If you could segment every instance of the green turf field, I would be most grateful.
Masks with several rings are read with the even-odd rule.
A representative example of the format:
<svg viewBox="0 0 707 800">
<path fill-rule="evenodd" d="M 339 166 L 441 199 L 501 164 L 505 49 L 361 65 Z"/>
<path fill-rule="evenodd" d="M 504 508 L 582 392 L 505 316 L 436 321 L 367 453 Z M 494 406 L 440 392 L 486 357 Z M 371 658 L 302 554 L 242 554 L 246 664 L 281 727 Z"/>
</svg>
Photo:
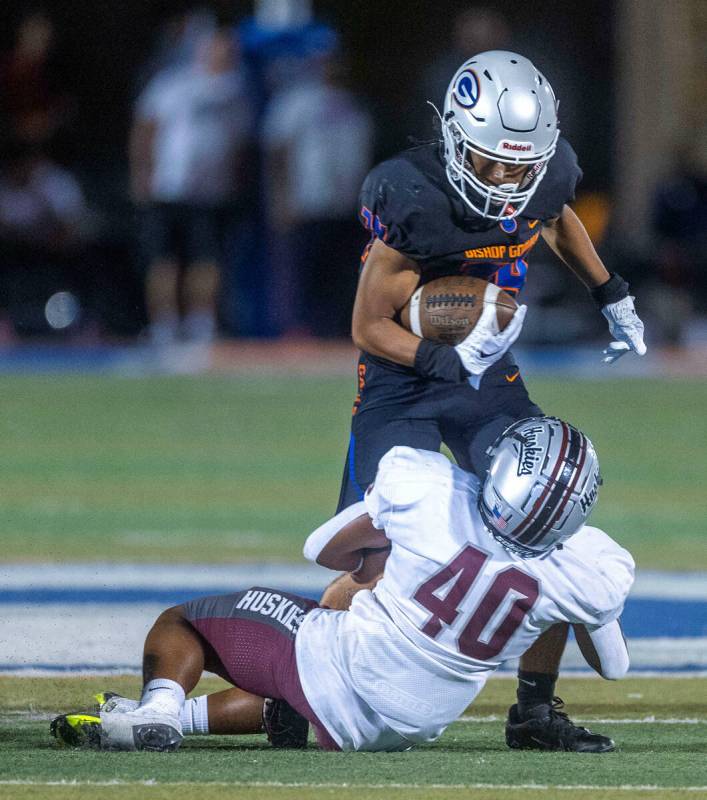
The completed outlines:
<svg viewBox="0 0 707 800">
<path fill-rule="evenodd" d="M 299 559 L 303 537 L 334 510 L 343 462 L 354 387 L 351 379 L 183 377 L 133 378 L 63 377 L 3 377 L 0 424 L 2 438 L 0 534 L 4 561 L 134 560 L 182 562 Z M 707 678 L 633 679 L 615 683 L 584 679 L 561 680 L 558 691 L 572 699 L 571 715 L 616 738 L 619 752 L 603 756 L 508 752 L 502 740 L 503 717 L 513 697 L 514 681 L 493 679 L 466 718 L 452 726 L 438 743 L 405 754 L 341 754 L 272 752 L 258 736 L 239 740 L 228 737 L 190 738 L 178 754 L 106 754 L 58 749 L 47 733 L 52 713 L 83 707 L 93 691 L 106 688 L 136 694 L 137 678 L 0 679 L 0 798 L 73 798 L 87 795 L 118 800 L 175 798 L 269 800 L 444 800 L 467 796 L 479 800 L 590 800 L 707 797 Z M 707 382 L 636 380 L 590 382 L 559 380 L 530 380 L 531 394 L 549 412 L 563 416 L 586 430 L 598 446 L 605 482 L 594 520 L 631 549 L 640 568 L 707 570 L 704 480 L 707 473 Z"/>
<path fill-rule="evenodd" d="M 492 680 L 464 719 L 451 727 L 437 743 L 403 754 L 343 754 L 309 751 L 271 751 L 261 737 L 189 737 L 178 754 L 99 753 L 58 748 L 48 734 L 48 720 L 55 711 L 83 707 L 91 693 L 108 687 L 129 694 L 138 692 L 137 678 L 69 678 L 49 680 L 0 677 L 0 795 L 4 798 L 70 798 L 92 796 L 138 800 L 145 798 L 198 798 L 202 800 L 233 798 L 288 800 L 335 798 L 339 800 L 392 800 L 463 797 L 535 800 L 627 798 L 707 797 L 707 679 L 632 679 L 616 683 L 587 679 L 561 680 L 557 690 L 579 700 L 570 710 L 590 726 L 615 737 L 619 752 L 600 756 L 554 753 L 510 752 L 503 743 L 502 721 L 514 691 L 512 680 Z M 205 681 L 197 691 L 208 691 L 221 687 L 216 681 Z"/>
<path fill-rule="evenodd" d="M 127 560 L 220 561 L 298 558 L 304 535 L 334 511 L 346 445 L 354 385 L 349 379 L 181 377 L 177 378 L 44 377 L 3 377 L 0 426 L 4 454 L 0 465 L 3 493 L 0 527 L 4 560 Z M 707 563 L 704 480 L 707 473 L 707 382 L 640 380 L 588 381 L 530 379 L 531 394 L 548 412 L 561 415 L 587 430 L 598 448 L 605 480 L 594 521 L 631 549 L 640 568 L 706 569 Z"/>
</svg>

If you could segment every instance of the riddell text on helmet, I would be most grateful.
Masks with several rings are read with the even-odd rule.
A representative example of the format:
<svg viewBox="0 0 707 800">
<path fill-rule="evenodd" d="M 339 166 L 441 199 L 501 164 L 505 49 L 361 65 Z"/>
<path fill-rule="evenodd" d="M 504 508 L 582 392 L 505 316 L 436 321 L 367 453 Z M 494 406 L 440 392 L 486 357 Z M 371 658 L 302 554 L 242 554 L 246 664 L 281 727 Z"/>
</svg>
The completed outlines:
<svg viewBox="0 0 707 800">
<path fill-rule="evenodd" d="M 530 143 L 518 143 L 503 141 L 501 144 L 501 148 L 505 150 L 517 151 L 522 152 L 529 152 L 533 150 L 533 145 Z"/>
</svg>

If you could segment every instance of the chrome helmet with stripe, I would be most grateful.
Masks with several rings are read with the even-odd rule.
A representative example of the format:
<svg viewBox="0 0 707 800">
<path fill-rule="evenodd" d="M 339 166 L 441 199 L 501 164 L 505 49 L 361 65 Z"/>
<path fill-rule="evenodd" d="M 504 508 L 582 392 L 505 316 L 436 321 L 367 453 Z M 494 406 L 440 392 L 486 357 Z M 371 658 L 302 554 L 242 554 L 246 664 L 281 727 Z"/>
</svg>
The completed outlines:
<svg viewBox="0 0 707 800">
<path fill-rule="evenodd" d="M 596 501 L 601 480 L 597 456 L 591 441 L 580 431 L 568 423 L 553 417 L 533 417 L 518 421 L 505 430 L 489 450 L 491 463 L 478 498 L 479 511 L 488 530 L 503 546 L 523 557 L 534 557 L 552 550 L 580 529 L 588 517 Z"/>
<path fill-rule="evenodd" d="M 498 221 L 516 216 L 525 208 L 545 174 L 549 160 L 554 154 L 559 134 L 557 112 L 558 104 L 550 84 L 527 58 L 509 51 L 487 51 L 470 58 L 457 70 L 447 90 L 441 119 L 447 178 L 468 206 L 483 217 Z M 482 180 L 476 173 L 473 163 L 473 154 L 492 161 L 513 165 L 527 165 L 527 169 L 518 182 L 493 186 Z"/>
</svg>

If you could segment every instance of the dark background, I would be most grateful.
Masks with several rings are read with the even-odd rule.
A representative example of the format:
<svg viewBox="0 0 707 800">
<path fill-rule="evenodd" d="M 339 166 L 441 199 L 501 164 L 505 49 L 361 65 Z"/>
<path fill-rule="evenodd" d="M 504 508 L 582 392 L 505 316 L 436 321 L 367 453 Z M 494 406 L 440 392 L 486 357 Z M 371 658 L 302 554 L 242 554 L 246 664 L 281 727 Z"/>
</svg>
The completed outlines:
<svg viewBox="0 0 707 800">
<path fill-rule="evenodd" d="M 653 51 L 635 53 L 627 63 L 625 46 L 630 26 L 625 7 L 615 0 L 474 2 L 421 0 L 313 1 L 314 18 L 337 31 L 350 86 L 374 118 L 376 161 L 414 142 L 436 137 L 435 115 L 427 100 L 442 106 L 448 80 L 470 52 L 454 50 L 453 29 L 460 12 L 488 9 L 504 17 L 511 36 L 493 45 L 523 53 L 544 73 L 559 99 L 560 129 L 576 151 L 584 174 L 574 206 L 609 269 L 622 273 L 639 296 L 654 338 L 679 343 L 683 338 L 683 324 L 700 305 L 691 299 L 696 282 L 707 293 L 701 260 L 692 254 L 703 251 L 702 241 L 687 218 L 707 213 L 707 183 L 689 173 L 687 190 L 680 169 L 669 170 L 672 152 L 659 144 L 658 110 L 630 107 L 645 95 L 625 92 L 630 75 L 642 82 L 643 57 L 656 64 Z M 128 142 L 135 101 L 149 78 L 157 43 L 164 40 L 165 23 L 184 11 L 210 10 L 235 31 L 253 12 L 254 0 L 96 0 L 92 2 L 4 0 L 0 7 L 0 54 L 9 51 L 19 21 L 37 9 L 47 13 L 55 27 L 52 74 L 60 95 L 70 96 L 71 111 L 50 145 L 50 156 L 77 178 L 96 223 L 92 254 L 85 258 L 87 320 L 92 312 L 98 333 L 130 338 L 144 333 L 147 320 L 144 298 L 145 256 L 139 240 L 140 220 L 128 187 Z M 280 336 L 289 331 L 273 301 L 278 265 L 266 251 L 269 242 L 268 221 L 262 198 L 247 204 L 248 216 L 224 256 L 220 312 L 221 332 L 228 336 Z M 537 344 L 556 340 L 581 341 L 604 334 L 604 321 L 586 301 L 585 290 L 541 243 L 533 256 L 534 279 L 528 283 L 527 300 L 564 314 L 562 322 L 547 313 L 536 317 L 552 321 L 537 330 L 526 324 L 526 340 Z M 638 189 L 645 209 L 636 225 L 630 215 L 634 206 L 626 166 L 641 163 L 640 174 L 649 176 Z M 23 278 L 23 286 L 39 311 L 37 333 L 48 333 L 41 311 L 48 292 Z M 650 147 L 626 146 L 628 131 L 636 135 L 648 125 Z M 256 105 L 262 110 L 269 101 L 261 84 L 254 80 Z M 632 248 L 627 233 L 643 230 L 647 245 Z M 654 31 L 659 42 L 667 33 L 653 28 L 654 16 L 644 13 L 641 24 Z M 629 228 L 616 222 L 620 203 L 629 208 Z M 254 76 L 252 51 L 244 55 L 246 78 Z M 688 214 L 681 205 L 688 191 L 698 199 Z M 677 134 L 685 129 L 684 119 L 669 117 Z M 264 151 L 262 136 L 255 133 L 255 150 Z M 678 305 L 664 303 L 666 286 Z M 253 159 L 264 172 L 262 152 Z M 432 91 L 430 77 L 437 74 L 437 89 Z M 641 292 L 646 283 L 654 288 L 653 294 Z M 77 333 L 76 325 L 60 335 Z"/>
<path fill-rule="evenodd" d="M 56 0 L 33 5 L 24 0 L 4 0 L 0 9 L 0 50 L 9 48 L 17 21 L 33 8 L 46 9 L 58 27 L 56 67 L 57 81 L 71 86 L 79 101 L 70 136 L 64 136 L 56 156 L 103 180 L 125 163 L 125 151 L 132 103 L 138 89 L 141 69 L 163 21 L 180 10 L 196 6 L 215 9 L 222 21 L 235 23 L 251 13 L 252 3 L 239 0 L 204 2 L 125 0 L 120 2 Z M 340 33 L 351 68 L 351 84 L 367 101 L 378 122 L 377 156 L 383 157 L 406 144 L 408 135 L 420 138 L 431 135 L 432 112 L 426 109 L 419 94 L 419 80 L 426 67 L 447 53 L 454 14 L 475 4 L 459 2 L 357 0 L 353 2 L 315 2 L 316 15 L 334 26 Z M 512 47 L 528 56 L 549 79 L 560 100 L 561 128 L 578 152 L 585 174 L 584 189 L 610 189 L 611 181 L 613 75 L 612 2 L 587 0 L 580 3 L 509 0 L 492 6 L 503 13 L 513 29 Z"/>
</svg>

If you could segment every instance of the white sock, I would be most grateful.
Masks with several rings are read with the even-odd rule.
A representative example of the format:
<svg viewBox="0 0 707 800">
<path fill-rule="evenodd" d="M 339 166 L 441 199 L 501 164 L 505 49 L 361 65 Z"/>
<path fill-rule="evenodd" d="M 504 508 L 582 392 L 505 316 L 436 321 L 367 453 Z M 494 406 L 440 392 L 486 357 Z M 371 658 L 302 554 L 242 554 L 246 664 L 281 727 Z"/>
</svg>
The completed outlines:
<svg viewBox="0 0 707 800">
<path fill-rule="evenodd" d="M 185 700 L 185 692 L 180 684 L 172 680 L 159 678 L 150 681 L 144 686 L 140 704 L 141 708 L 146 707 L 178 717 Z"/>
<path fill-rule="evenodd" d="M 202 696 L 194 697 L 186 700 L 181 712 L 180 719 L 184 735 L 193 734 L 198 734 L 205 735 L 209 733 L 208 711 L 207 704 L 207 694 Z"/>
<path fill-rule="evenodd" d="M 182 329 L 185 338 L 190 341 L 195 342 L 207 343 L 214 340 L 216 333 L 216 320 L 215 316 L 212 312 L 205 310 L 195 310 L 187 313 L 184 319 Z"/>
<path fill-rule="evenodd" d="M 171 344 L 177 340 L 179 325 L 179 317 L 175 314 L 165 314 L 152 321 L 149 327 L 149 333 L 151 344 L 159 346 L 165 346 Z"/>
</svg>

